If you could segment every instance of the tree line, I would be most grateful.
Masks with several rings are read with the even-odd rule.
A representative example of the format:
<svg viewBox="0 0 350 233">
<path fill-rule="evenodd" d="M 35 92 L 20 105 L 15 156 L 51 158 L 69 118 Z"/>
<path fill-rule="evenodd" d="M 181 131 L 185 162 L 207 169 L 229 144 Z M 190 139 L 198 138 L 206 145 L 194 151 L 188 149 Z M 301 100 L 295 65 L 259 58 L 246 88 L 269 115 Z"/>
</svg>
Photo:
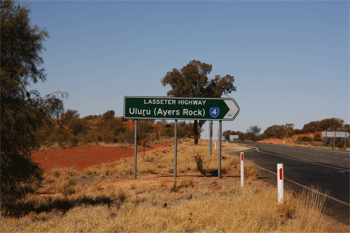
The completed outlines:
<svg viewBox="0 0 350 233">
<path fill-rule="evenodd" d="M 313 134 L 313 135 L 313 138 L 300 136 L 297 142 L 322 142 L 327 143 L 327 146 L 333 146 L 344 147 L 345 140 L 342 138 L 336 138 L 336 142 L 334 146 L 334 140 L 324 141 L 319 134 L 314 134 L 315 132 L 328 131 L 339 131 L 346 132 L 350 133 L 350 124 L 344 124 L 344 120 L 339 118 L 330 118 L 317 121 L 312 121 L 304 125 L 302 129 L 294 129 L 294 124 L 277 125 L 273 125 L 269 127 L 260 135 L 261 128 L 257 126 L 250 126 L 245 133 L 238 131 L 225 130 L 223 133 L 224 138 L 229 141 L 229 135 L 239 135 L 239 140 L 243 140 L 258 141 L 271 138 L 281 139 L 286 138 L 291 138 L 294 134 Z M 350 143 L 348 139 L 347 145 L 349 147 Z"/>
<path fill-rule="evenodd" d="M 46 119 L 44 124 L 38 129 L 34 133 L 35 138 L 39 146 L 62 148 L 67 148 L 79 145 L 81 146 L 86 144 L 103 142 L 108 143 L 124 143 L 133 144 L 135 132 L 133 127 L 128 127 L 127 122 L 134 124 L 135 120 L 128 120 L 123 117 L 115 117 L 115 112 L 110 110 L 100 115 L 91 115 L 81 118 L 80 118 L 77 110 L 68 109 L 68 110 L 57 115 L 57 118 L 53 119 Z M 162 137 L 174 137 L 174 131 L 175 125 L 164 120 L 155 122 L 155 120 L 149 119 L 145 119 L 143 120 L 138 120 L 137 133 L 137 143 L 140 145 L 144 145 L 151 141 L 154 142 L 158 141 Z M 189 137 L 194 136 L 193 123 L 187 123 L 181 120 L 178 124 L 178 138 Z M 198 126 L 199 136 L 202 131 Z"/>
</svg>

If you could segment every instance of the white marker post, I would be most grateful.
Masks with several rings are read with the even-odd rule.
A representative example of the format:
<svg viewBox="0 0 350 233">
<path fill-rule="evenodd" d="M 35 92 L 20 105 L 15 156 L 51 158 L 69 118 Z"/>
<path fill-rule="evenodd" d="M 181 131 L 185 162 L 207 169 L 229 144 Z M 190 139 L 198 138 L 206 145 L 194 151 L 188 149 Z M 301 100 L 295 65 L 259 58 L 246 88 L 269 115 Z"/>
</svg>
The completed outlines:
<svg viewBox="0 0 350 233">
<path fill-rule="evenodd" d="M 278 204 L 283 203 L 284 197 L 284 176 L 283 163 L 279 163 L 278 165 L 277 163 L 277 173 L 278 189 Z"/>
<path fill-rule="evenodd" d="M 241 186 L 244 186 L 244 152 L 241 152 L 240 156 L 241 164 Z"/>
</svg>

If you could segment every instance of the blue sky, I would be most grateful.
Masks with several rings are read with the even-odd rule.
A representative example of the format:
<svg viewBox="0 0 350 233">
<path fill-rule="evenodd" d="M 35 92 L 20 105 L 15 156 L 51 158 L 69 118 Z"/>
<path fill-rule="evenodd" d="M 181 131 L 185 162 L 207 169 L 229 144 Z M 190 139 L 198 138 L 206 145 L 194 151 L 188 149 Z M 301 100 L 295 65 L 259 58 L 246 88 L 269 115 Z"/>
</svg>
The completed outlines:
<svg viewBox="0 0 350 233">
<path fill-rule="evenodd" d="M 117 116 L 123 116 L 123 96 L 165 96 L 170 87 L 162 87 L 161 80 L 167 72 L 175 68 L 180 69 L 192 60 L 197 60 L 213 65 L 210 80 L 216 75 L 234 75 L 237 90 L 227 96 L 234 98 L 241 108 L 241 112 L 234 121 L 223 121 L 223 130 L 237 130 L 245 132 L 250 126 L 257 125 L 262 128 L 261 133 L 269 126 L 293 123 L 295 128 L 301 128 L 308 122 L 337 116 L 349 124 L 349 2 L 322 1 L 302 2 L 268 1 L 262 2 L 240 1 L 148 2 L 100 1 L 96 2 L 66 1 L 21 1 L 31 8 L 31 23 L 41 29 L 46 28 L 50 36 L 44 43 L 46 50 L 42 54 L 48 81 L 35 84 L 27 89 L 37 89 L 42 96 L 57 91 L 67 91 L 70 97 L 64 100 L 64 108 L 78 110 L 81 117 L 102 114 L 109 110 L 114 110 Z M 203 128 L 202 138 L 208 139 L 208 123 Z M 214 131 L 215 139 L 219 123 L 214 121 Z"/>
</svg>

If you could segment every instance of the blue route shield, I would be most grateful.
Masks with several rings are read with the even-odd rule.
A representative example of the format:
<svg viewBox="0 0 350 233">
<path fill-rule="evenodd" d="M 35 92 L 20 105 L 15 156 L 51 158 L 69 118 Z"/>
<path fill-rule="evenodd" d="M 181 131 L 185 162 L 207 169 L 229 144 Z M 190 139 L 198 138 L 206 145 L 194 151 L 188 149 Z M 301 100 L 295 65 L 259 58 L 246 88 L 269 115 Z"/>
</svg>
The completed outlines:
<svg viewBox="0 0 350 233">
<path fill-rule="evenodd" d="M 219 115 L 219 108 L 210 108 L 210 115 L 215 118 Z"/>
</svg>

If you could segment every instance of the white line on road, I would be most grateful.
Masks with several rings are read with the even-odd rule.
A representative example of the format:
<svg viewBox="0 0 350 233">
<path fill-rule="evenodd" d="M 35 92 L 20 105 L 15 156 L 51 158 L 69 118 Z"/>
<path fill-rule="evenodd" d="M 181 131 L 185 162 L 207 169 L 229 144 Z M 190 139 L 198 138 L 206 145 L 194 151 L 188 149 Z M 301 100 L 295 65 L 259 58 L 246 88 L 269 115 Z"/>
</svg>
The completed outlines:
<svg viewBox="0 0 350 233">
<path fill-rule="evenodd" d="M 350 208 L 350 204 L 342 201 L 336 198 L 332 197 L 328 195 L 317 191 L 309 188 L 308 187 L 291 180 L 286 178 L 283 178 L 286 180 L 300 186 L 313 192 L 315 192 L 326 197 L 343 204 L 349 206 Z M 277 173 L 271 171 L 256 165 L 258 167 L 263 170 L 267 171 L 275 175 L 277 175 Z"/>
<path fill-rule="evenodd" d="M 254 147 L 252 148 L 255 148 L 258 152 L 263 153 L 265 153 L 270 154 L 281 157 L 293 160 L 301 162 L 303 162 L 316 165 L 330 168 L 341 170 L 346 172 L 350 172 L 350 170 L 345 169 L 343 168 L 335 167 L 328 165 L 326 165 L 314 162 L 307 161 L 302 159 L 298 159 L 286 156 L 275 154 L 267 152 L 260 151 L 258 148 Z"/>
</svg>

